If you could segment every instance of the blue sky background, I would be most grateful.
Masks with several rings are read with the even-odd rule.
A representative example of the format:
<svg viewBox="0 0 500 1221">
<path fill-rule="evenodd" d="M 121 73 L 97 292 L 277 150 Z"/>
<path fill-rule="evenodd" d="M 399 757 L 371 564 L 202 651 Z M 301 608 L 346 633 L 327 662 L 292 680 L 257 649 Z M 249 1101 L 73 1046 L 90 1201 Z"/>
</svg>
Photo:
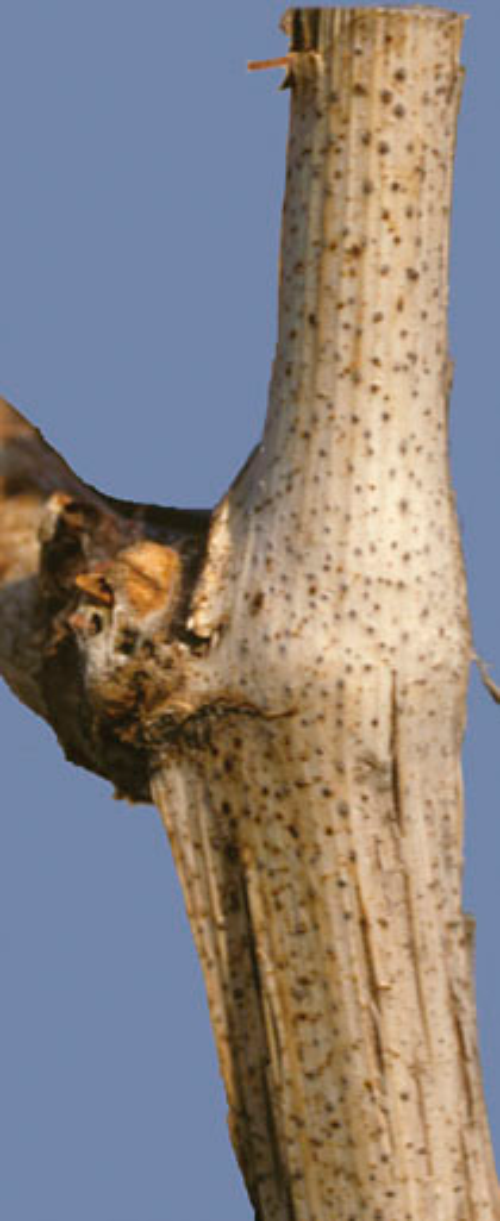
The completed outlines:
<svg viewBox="0 0 500 1221">
<path fill-rule="evenodd" d="M 27 413 L 84 478 L 116 496 L 181 505 L 211 505 L 223 492 L 260 433 L 275 338 L 277 248 L 284 175 L 288 96 L 277 91 L 279 73 L 246 74 L 246 60 L 285 53 L 277 0 L 194 0 L 181 6 L 157 0 L 0 0 L 0 284 L 0 391 Z M 50 731 L 1 688 L 0 929 L 0 1217 L 13 1221 L 248 1221 L 252 1216 L 226 1136 L 225 1111 L 201 980 L 164 831 L 153 808 L 115 803 L 106 784 L 66 764 Z M 477 647 L 500 678 L 500 593 L 498 547 L 500 500 L 499 306 L 500 98 L 498 0 L 470 0 L 464 55 L 468 73 L 459 131 L 452 257 L 452 349 L 457 369 L 452 414 L 453 467 L 470 581 L 470 596 Z M 477 959 L 481 1044 L 495 1144 L 500 1151 L 500 713 L 473 676 L 465 760 L 467 804 L 466 904 L 478 920 Z"/>
</svg>

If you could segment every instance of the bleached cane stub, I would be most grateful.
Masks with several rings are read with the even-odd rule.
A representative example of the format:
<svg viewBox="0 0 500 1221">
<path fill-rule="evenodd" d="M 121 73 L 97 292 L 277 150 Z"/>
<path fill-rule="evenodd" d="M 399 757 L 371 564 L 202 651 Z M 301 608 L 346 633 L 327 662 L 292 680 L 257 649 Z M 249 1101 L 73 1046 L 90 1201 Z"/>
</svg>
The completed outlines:
<svg viewBox="0 0 500 1221">
<path fill-rule="evenodd" d="M 452 11 L 420 7 L 291 10 L 284 20 L 291 44 L 284 61 L 291 113 L 281 250 L 278 340 L 263 439 L 213 513 L 127 505 L 84 486 L 12 407 L 1 406 L 0 663 L 19 696 L 50 719 L 69 757 L 111 779 L 120 794 L 157 802 L 169 834 L 200 959 L 227 1097 L 232 1141 L 259 1221 L 499 1221 L 500 1211 L 478 1061 L 469 925 L 461 909 L 462 805 L 460 757 L 471 646 L 464 571 L 448 461 L 448 403 L 451 367 L 447 330 L 449 220 L 456 121 L 462 82 L 459 55 L 463 18 Z"/>
</svg>

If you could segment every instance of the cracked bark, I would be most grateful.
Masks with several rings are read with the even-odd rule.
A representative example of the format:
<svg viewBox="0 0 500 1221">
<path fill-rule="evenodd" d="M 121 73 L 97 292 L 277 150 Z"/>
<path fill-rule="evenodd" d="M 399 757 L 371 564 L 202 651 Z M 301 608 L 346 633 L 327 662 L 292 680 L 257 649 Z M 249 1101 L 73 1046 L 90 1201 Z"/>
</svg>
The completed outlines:
<svg viewBox="0 0 500 1221">
<path fill-rule="evenodd" d="M 500 1215 L 477 1053 L 469 925 L 461 910 L 462 830 L 460 755 L 471 647 L 464 575 L 447 455 L 448 344 L 446 322 L 449 218 L 455 127 L 462 79 L 459 58 L 462 18 L 439 9 L 294 10 L 284 20 L 291 39 L 286 84 L 291 88 L 291 120 L 282 243 L 278 343 L 263 441 L 213 514 L 120 503 L 82 484 L 28 423 L 5 402 L 1 409 L 0 664 L 15 693 L 52 723 L 69 759 L 108 777 L 123 796 L 156 801 L 169 833 L 203 970 L 228 1103 L 231 1136 L 259 1221 L 343 1221 L 362 1216 L 388 1221 L 486 1221 Z"/>
</svg>

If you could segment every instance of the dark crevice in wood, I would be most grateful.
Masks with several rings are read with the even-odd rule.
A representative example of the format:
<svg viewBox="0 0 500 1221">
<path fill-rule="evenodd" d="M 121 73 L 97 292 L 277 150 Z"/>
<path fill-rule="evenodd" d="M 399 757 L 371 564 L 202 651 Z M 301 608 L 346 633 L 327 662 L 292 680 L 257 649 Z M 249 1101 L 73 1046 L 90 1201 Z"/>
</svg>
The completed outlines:
<svg viewBox="0 0 500 1221">
<path fill-rule="evenodd" d="M 305 9 L 304 8 L 288 9 L 283 19 L 282 26 L 290 37 L 290 52 L 295 53 L 316 51 L 318 44 L 322 10 L 318 8 Z"/>
<path fill-rule="evenodd" d="M 280 1188 L 289 1221 L 295 1221 L 296 1213 L 289 1184 L 289 1177 L 283 1164 L 273 1105 L 266 1070 L 267 1065 L 263 1062 L 260 1073 L 262 1096 L 265 1108 L 269 1146 L 274 1169 L 273 1180 Z M 246 879 L 242 875 L 242 900 L 248 931 L 248 951 L 255 987 L 255 993 L 261 1013 L 262 1029 L 265 1030 L 265 1020 L 263 1006 L 263 999 L 265 991 L 262 984 L 255 939 L 253 932 L 253 923 L 247 888 Z M 257 1207 L 256 1219 L 261 1215 L 259 1211 L 258 1200 L 251 1200 Z"/>
</svg>

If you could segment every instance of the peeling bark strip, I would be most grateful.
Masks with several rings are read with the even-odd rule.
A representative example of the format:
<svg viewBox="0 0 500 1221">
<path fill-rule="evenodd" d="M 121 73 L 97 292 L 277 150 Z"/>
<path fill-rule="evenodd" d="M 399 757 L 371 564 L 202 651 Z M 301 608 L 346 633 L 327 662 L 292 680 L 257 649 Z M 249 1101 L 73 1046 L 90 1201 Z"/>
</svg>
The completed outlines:
<svg viewBox="0 0 500 1221">
<path fill-rule="evenodd" d="M 450 370 L 447 339 L 448 239 L 455 126 L 462 80 L 459 53 L 463 19 L 450 11 L 417 9 L 294 9 L 284 19 L 292 43 L 284 62 L 291 91 L 291 120 L 283 226 L 278 343 L 263 441 L 213 515 L 128 506 L 83 485 L 7 403 L 1 409 L 0 661 L 5 675 L 22 699 L 51 720 L 69 757 L 109 777 L 129 797 L 154 797 L 170 835 L 204 975 L 228 1102 L 231 1135 L 259 1221 L 491 1221 L 500 1215 L 477 1053 L 468 923 L 461 910 L 462 826 L 460 755 L 471 649 L 464 573 L 448 467 L 447 410 Z"/>
</svg>

